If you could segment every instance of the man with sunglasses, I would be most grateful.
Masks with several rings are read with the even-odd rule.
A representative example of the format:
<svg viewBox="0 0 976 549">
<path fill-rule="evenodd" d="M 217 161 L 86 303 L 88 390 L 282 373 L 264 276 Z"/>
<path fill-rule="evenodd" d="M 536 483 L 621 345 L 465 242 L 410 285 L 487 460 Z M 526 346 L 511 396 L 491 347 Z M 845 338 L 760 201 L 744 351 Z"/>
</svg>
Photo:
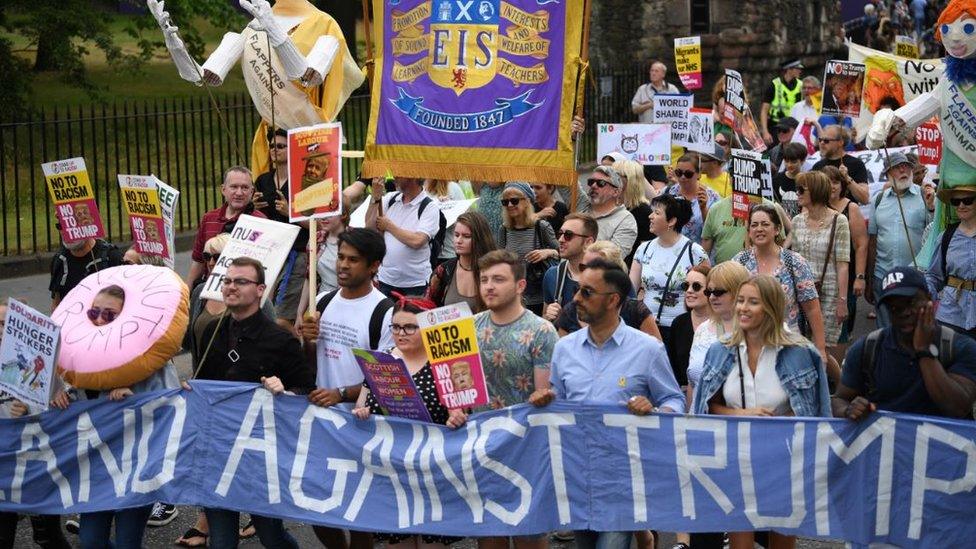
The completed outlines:
<svg viewBox="0 0 976 549">
<path fill-rule="evenodd" d="M 223 282 L 222 293 L 229 315 L 216 318 L 204 329 L 202 340 L 209 342 L 197 378 L 224 381 L 262 383 L 267 390 L 278 395 L 286 390 L 298 393 L 307 393 L 314 385 L 313 371 L 306 362 L 299 341 L 260 311 L 262 297 L 266 289 L 264 267 L 261 262 L 249 257 L 237 257 L 229 264 Z M 239 513 L 231 510 L 209 508 L 204 510 L 209 523 L 209 538 L 213 547 L 236 547 L 239 534 Z M 281 520 L 251 514 L 251 519 L 263 543 L 269 546 L 298 548 L 298 544 L 285 530 Z"/>
<path fill-rule="evenodd" d="M 537 389 L 528 400 L 534 406 L 545 406 L 557 399 L 579 402 L 595 402 L 625 405 L 633 415 L 643 416 L 655 411 L 684 412 L 685 400 L 672 371 L 664 345 L 658 340 L 625 324 L 619 314 L 631 291 L 630 278 L 618 265 L 604 260 L 591 260 L 580 276 L 579 289 L 574 297 L 579 318 L 589 326 L 564 337 L 556 344 L 552 354 L 551 387 Z M 581 531 L 576 533 L 578 546 L 616 548 L 630 547 L 632 532 L 604 532 Z"/>
<path fill-rule="evenodd" d="M 628 257 L 636 241 L 638 234 L 637 223 L 632 214 L 619 201 L 623 191 L 623 181 L 618 172 L 611 167 L 602 165 L 596 167 L 587 179 L 587 195 L 589 199 L 589 208 L 587 212 L 596 220 L 599 230 L 596 240 L 605 240 L 613 242 L 620 248 L 622 257 Z"/>
<path fill-rule="evenodd" d="M 813 165 L 812 170 L 818 170 L 827 165 L 833 166 L 845 171 L 850 181 L 848 187 L 848 198 L 862 204 L 867 204 L 869 200 L 868 173 L 865 165 L 860 159 L 847 153 L 845 146 L 849 139 L 849 135 L 844 127 L 835 124 L 824 127 L 819 137 L 819 148 L 822 158 Z"/>
<path fill-rule="evenodd" d="M 832 400 L 834 416 L 859 421 L 876 410 L 960 418 L 971 417 L 976 396 L 976 341 L 935 323 L 933 306 L 923 273 L 911 267 L 895 267 L 882 277 L 879 308 L 888 310 L 892 320 L 891 326 L 876 330 L 858 341 L 847 352 L 840 382 Z"/>
<path fill-rule="evenodd" d="M 599 228 L 592 216 L 585 214 L 573 213 L 566 217 L 560 230 L 556 234 L 559 245 L 559 255 L 561 259 L 558 265 L 548 268 L 543 280 L 543 318 L 553 323 L 565 305 L 571 301 L 578 287 L 577 281 L 580 274 L 580 266 L 587 246 L 595 241 Z"/>
</svg>

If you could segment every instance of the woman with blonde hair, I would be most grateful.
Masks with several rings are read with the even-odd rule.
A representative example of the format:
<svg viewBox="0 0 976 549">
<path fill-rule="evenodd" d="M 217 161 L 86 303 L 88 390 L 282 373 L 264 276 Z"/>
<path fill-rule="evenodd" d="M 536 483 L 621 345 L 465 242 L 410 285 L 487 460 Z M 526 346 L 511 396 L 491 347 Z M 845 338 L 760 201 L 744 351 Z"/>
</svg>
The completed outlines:
<svg viewBox="0 0 976 549">
<path fill-rule="evenodd" d="M 517 255 L 520 261 L 524 262 L 526 267 L 526 286 L 523 296 L 524 306 L 541 317 L 543 305 L 543 280 L 546 270 L 558 261 L 558 245 L 552 225 L 537 216 L 533 204 L 536 198 L 534 191 L 528 183 L 519 181 L 506 183 L 501 199 L 503 219 L 503 224 L 498 233 L 497 244 L 499 249 L 504 249 Z"/>
<path fill-rule="evenodd" d="M 835 361 L 843 361 L 843 353 L 838 355 L 837 348 L 842 328 L 848 314 L 848 293 L 851 233 L 847 218 L 830 208 L 831 184 L 827 175 L 819 171 L 800 173 L 796 178 L 796 188 L 798 204 L 803 210 L 793 218 L 793 234 L 792 249 L 804 257 L 813 269 L 823 321 L 825 342 Z M 836 373 L 839 380 L 839 366 Z"/>
<path fill-rule="evenodd" d="M 643 166 L 634 160 L 622 160 L 614 163 L 613 167 L 624 181 L 624 190 L 622 194 L 623 205 L 633 216 L 636 221 L 638 234 L 636 242 L 645 242 L 655 237 L 650 229 L 650 218 L 651 208 L 648 193 L 652 198 L 657 195 L 644 175 Z M 627 265 L 631 265 L 636 246 L 624 260 Z"/>
<path fill-rule="evenodd" d="M 693 413 L 703 415 L 831 417 L 831 410 L 826 373 L 820 356 L 805 338 L 785 329 L 783 323 L 786 297 L 778 280 L 770 276 L 760 275 L 751 277 L 737 288 L 732 332 L 728 341 L 713 344 L 706 355 L 700 384 L 695 393 L 692 409 Z M 753 549 L 755 532 L 729 532 L 731 549 Z M 769 532 L 769 547 L 776 549 L 795 547 L 795 537 Z"/>
<path fill-rule="evenodd" d="M 650 311 L 642 301 L 637 299 L 632 289 L 631 294 L 622 306 L 620 314 L 625 324 L 663 341 L 660 331 Z M 590 261 L 597 260 L 607 261 L 619 267 L 626 273 L 627 269 L 621 255 L 619 246 L 609 241 L 597 241 L 587 246 L 580 265 L 581 270 L 586 268 Z M 586 325 L 577 318 L 575 301 L 570 301 L 561 311 L 558 317 L 553 323 L 561 337 L 578 330 Z"/>
</svg>

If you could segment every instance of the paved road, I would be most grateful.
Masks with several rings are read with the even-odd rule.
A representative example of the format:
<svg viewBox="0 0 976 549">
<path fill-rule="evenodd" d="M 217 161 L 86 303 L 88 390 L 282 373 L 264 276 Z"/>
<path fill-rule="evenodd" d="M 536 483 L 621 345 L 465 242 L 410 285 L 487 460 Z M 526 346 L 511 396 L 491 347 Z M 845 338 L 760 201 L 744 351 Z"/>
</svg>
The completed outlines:
<svg viewBox="0 0 976 549">
<path fill-rule="evenodd" d="M 46 313 L 50 307 L 50 297 L 47 290 L 49 279 L 48 275 L 35 275 L 2 281 L 3 294 L 27 300 L 31 305 Z M 147 529 L 145 543 L 147 547 L 167 547 L 188 528 L 192 526 L 196 513 L 195 509 L 188 507 L 181 507 L 179 516 L 170 524 L 164 527 Z M 321 547 L 309 525 L 298 523 L 287 523 L 288 530 L 296 537 L 301 547 Z M 862 301 L 859 307 L 856 333 L 863 334 L 873 327 L 873 322 L 866 319 L 868 305 Z M 31 533 L 28 521 L 22 520 L 19 526 L 16 547 L 32 547 Z M 815 549 L 840 548 L 842 544 L 801 539 L 797 546 L 806 549 Z M 187 272 L 190 259 L 188 251 L 177 255 L 177 271 L 181 273 Z M 190 364 L 187 356 L 177 357 L 176 363 L 183 376 L 189 375 Z M 458 549 L 474 549 L 475 543 L 471 540 L 466 540 L 453 546 Z M 663 534 L 660 547 L 669 547 L 674 541 L 673 535 Z M 261 547 L 256 537 L 242 542 L 241 547 Z M 572 543 L 564 544 L 553 542 L 552 547 L 556 549 L 570 549 L 576 546 Z M 69 534 L 69 541 L 77 546 L 78 538 Z"/>
</svg>

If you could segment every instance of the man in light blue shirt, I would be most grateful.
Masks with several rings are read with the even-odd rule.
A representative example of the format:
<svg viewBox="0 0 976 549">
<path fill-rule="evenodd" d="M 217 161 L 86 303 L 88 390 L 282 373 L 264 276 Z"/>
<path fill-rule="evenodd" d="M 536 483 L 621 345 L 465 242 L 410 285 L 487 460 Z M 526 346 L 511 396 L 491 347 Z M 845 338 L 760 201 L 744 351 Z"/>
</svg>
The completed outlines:
<svg viewBox="0 0 976 549">
<path fill-rule="evenodd" d="M 628 275 L 618 266 L 607 261 L 595 260 L 588 263 L 580 275 L 579 288 L 574 298 L 579 319 L 589 324 L 586 329 L 576 331 L 558 341 L 552 355 L 550 382 L 553 388 L 537 390 L 528 401 L 537 406 L 544 406 L 558 398 L 571 401 L 625 403 L 629 411 L 636 415 L 645 415 L 653 411 L 685 412 L 685 400 L 671 369 L 665 348 L 660 341 L 626 325 L 620 318 L 620 307 L 627 299 L 631 286 Z M 583 531 L 576 534 L 577 548 L 620 549 L 629 547 L 632 532 L 601 532 Z"/>
<path fill-rule="evenodd" d="M 884 274 L 896 267 L 913 266 L 915 254 L 922 249 L 924 230 L 931 218 L 920 187 L 912 182 L 914 166 L 902 152 L 891 153 L 889 160 L 888 177 L 892 187 L 884 190 L 874 201 L 875 211 L 868 230 L 869 238 L 867 273 L 873 274 L 874 283 L 866 286 L 866 299 L 873 304 L 876 293 L 880 293 L 880 284 Z M 890 326 L 890 317 L 881 306 L 878 310 L 878 324 L 881 328 Z"/>
</svg>

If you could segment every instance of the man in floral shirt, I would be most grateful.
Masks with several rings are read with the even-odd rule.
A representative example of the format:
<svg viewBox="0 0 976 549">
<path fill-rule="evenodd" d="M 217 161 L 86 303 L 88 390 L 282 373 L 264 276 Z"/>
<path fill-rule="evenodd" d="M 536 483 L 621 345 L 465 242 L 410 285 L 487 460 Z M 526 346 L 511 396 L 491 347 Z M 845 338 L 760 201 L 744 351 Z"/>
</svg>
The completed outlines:
<svg viewBox="0 0 976 549">
<path fill-rule="evenodd" d="M 558 337 L 553 325 L 524 308 L 521 298 L 525 288 L 525 266 L 512 252 L 497 250 L 487 254 L 479 260 L 480 274 L 480 292 L 488 310 L 476 315 L 475 322 L 492 408 L 501 408 L 525 402 L 536 389 L 548 389 L 551 354 Z"/>
</svg>

